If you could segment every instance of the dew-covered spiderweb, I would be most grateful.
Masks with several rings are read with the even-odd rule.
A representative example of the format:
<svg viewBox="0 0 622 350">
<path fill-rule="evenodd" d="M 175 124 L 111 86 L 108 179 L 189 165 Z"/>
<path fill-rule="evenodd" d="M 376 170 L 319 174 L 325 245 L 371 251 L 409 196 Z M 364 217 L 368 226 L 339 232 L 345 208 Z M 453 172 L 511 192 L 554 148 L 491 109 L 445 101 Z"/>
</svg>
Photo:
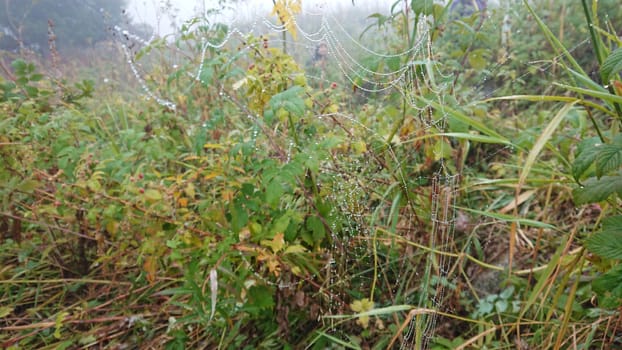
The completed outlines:
<svg viewBox="0 0 622 350">
<path fill-rule="evenodd" d="M 385 338 L 385 345 L 403 349 L 428 349 L 434 337 L 444 326 L 439 320 L 455 312 L 450 299 L 454 299 L 457 257 L 463 247 L 455 246 L 455 205 L 460 195 L 462 167 L 454 165 L 457 140 L 441 135 L 460 124 L 451 114 L 457 109 L 496 95 L 501 90 L 515 92 L 528 75 L 550 70 L 551 61 L 528 60 L 516 62 L 512 56 L 512 35 L 521 35 L 514 27 L 524 13 L 513 1 L 500 1 L 486 9 L 444 7 L 440 1 L 432 8 L 412 9 L 410 1 L 366 2 L 345 1 L 338 5 L 328 1 L 303 1 L 301 10 L 284 23 L 270 13 L 271 8 L 255 7 L 243 2 L 212 9 L 203 2 L 183 33 L 175 32 L 163 40 L 157 35 L 142 37 L 118 24 L 111 27 L 134 77 L 147 97 L 170 111 L 179 111 L 174 96 L 167 96 L 164 87 L 149 81 L 148 46 L 164 46 L 179 54 L 171 55 L 171 71 L 183 64 L 194 81 L 200 83 L 204 77 L 207 51 L 212 49 L 239 52 L 220 64 L 231 65 L 245 53 L 262 45 L 262 40 L 246 45 L 246 36 L 265 37 L 271 46 L 283 47 L 304 67 L 307 81 L 317 91 L 346 87 L 351 94 L 339 97 L 338 108 L 328 108 L 315 116 L 349 144 L 341 151 L 334 152 L 321 161 L 321 186 L 327 201 L 334 204 L 329 215 L 341 217 L 330 231 L 330 251 L 323 266 L 319 298 L 324 333 L 339 339 L 346 324 L 336 316 L 356 313 L 352 301 L 368 299 L 376 310 L 405 304 L 410 307 L 372 317 L 367 327 L 383 328 L 391 322 L 393 338 Z M 451 37 L 444 42 L 437 38 L 449 25 L 476 33 L 468 43 L 453 43 Z M 174 44 L 177 35 L 196 35 L 198 57 L 184 57 L 184 48 Z M 492 54 L 479 47 L 477 33 L 497 33 L 496 50 Z M 219 86 L 220 98 L 231 101 L 237 86 Z M 285 289 L 304 281 L 264 281 Z M 456 81 L 471 80 L 471 88 L 455 91 Z M 206 34 L 224 24 L 226 28 L 219 37 Z M 530 69 L 518 74 L 509 68 L 512 63 Z M 452 55 L 453 45 L 464 47 L 465 54 Z M 450 67 L 482 67 L 466 73 Z M 496 145 L 490 154 L 509 150 L 504 145 Z M 260 123 L 261 116 L 248 113 L 249 121 Z M 260 137 L 264 129 L 256 127 L 251 137 Z M 288 162 L 293 151 L 291 144 L 283 161 Z M 485 2 L 453 1 L 476 6 Z M 488 113 L 486 109 L 473 108 L 469 111 Z M 296 40 L 286 33 L 296 30 Z M 433 13 L 444 8 L 444 16 Z M 266 279 L 255 271 L 256 278 Z"/>
</svg>

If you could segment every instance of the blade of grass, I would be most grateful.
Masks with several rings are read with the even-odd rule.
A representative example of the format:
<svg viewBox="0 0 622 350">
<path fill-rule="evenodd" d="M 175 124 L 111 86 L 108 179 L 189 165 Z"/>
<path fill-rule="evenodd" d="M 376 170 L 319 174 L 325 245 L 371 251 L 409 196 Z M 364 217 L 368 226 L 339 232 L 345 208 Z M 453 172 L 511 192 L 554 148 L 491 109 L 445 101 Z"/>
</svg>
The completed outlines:
<svg viewBox="0 0 622 350">
<path fill-rule="evenodd" d="M 556 227 L 550 224 L 549 224 L 534 220 L 520 218 L 515 216 L 504 214 L 495 213 L 484 211 L 477 210 L 464 207 L 455 207 L 457 209 L 476 214 L 489 217 L 495 219 L 512 223 L 516 223 L 527 226 L 556 230 Z"/>
<path fill-rule="evenodd" d="M 447 106 L 445 106 L 435 101 L 429 100 L 422 97 L 418 97 L 418 99 L 425 103 L 430 105 L 439 111 L 449 115 L 454 118 L 462 122 L 483 133 L 488 136 L 503 140 L 509 143 L 511 142 L 494 130 L 488 127 L 484 124 L 474 119 L 469 117 L 463 113 Z"/>
<path fill-rule="evenodd" d="M 526 180 L 528 175 L 532 168 L 538 156 L 559 126 L 561 122 L 566 116 L 570 110 L 575 105 L 576 101 L 565 105 L 554 117 L 544 130 L 533 146 L 529 154 L 528 155 L 519 178 L 518 185 L 516 191 L 520 195 L 520 191 Z"/>
<path fill-rule="evenodd" d="M 614 104 L 618 103 L 622 103 L 622 97 L 612 94 L 608 92 L 604 92 L 595 90 L 582 88 L 568 85 L 559 83 L 553 83 L 554 85 L 576 92 L 590 96 L 599 98 L 600 99 Z"/>
<path fill-rule="evenodd" d="M 558 102 L 577 103 L 587 107 L 590 107 L 615 117 L 616 113 L 598 104 L 588 100 L 585 100 L 574 97 L 554 95 L 513 95 L 509 96 L 505 96 L 492 98 L 484 100 L 484 102 L 500 101 L 505 100 L 520 100 L 536 102 Z"/>
<path fill-rule="evenodd" d="M 322 336 L 328 339 L 337 344 L 339 344 L 347 348 L 352 349 L 359 350 L 362 349 L 358 346 L 349 342 L 346 342 L 343 340 L 330 335 L 324 332 L 318 331 L 317 333 Z"/>
</svg>

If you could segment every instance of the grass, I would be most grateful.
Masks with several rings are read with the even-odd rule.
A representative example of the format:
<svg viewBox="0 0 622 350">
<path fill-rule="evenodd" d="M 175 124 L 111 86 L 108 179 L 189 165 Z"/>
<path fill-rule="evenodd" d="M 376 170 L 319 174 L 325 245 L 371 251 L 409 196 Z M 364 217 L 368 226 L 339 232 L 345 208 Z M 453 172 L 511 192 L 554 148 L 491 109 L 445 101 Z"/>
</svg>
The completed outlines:
<svg viewBox="0 0 622 350">
<path fill-rule="evenodd" d="M 580 32 L 555 37 L 557 24 L 539 18 L 547 3 L 533 9 L 526 3 L 515 12 L 528 11 L 550 46 L 540 54 L 553 60 L 547 77 L 523 72 L 514 61 L 530 58 L 532 37 L 516 37 L 512 59 L 500 66 L 495 61 L 483 68 L 471 52 L 495 57 L 494 35 L 477 15 L 459 22 L 436 12 L 433 19 L 447 24 L 433 29 L 433 52 L 423 53 L 428 62 L 445 62 L 444 66 L 423 65 L 417 76 L 414 106 L 398 93 L 357 96 L 330 71 L 322 84 L 309 83 L 303 78 L 304 66 L 260 38 L 249 37 L 239 48 L 207 49 L 203 57 L 192 27 L 179 48 L 187 58 L 174 72 L 156 62 L 149 83 L 177 104 L 176 111 L 142 99 L 138 87 L 118 91 L 103 84 L 71 84 L 36 74 L 36 67 L 17 59 L 0 82 L 3 93 L 0 108 L 7 117 L 0 121 L 0 191 L 3 201 L 0 214 L 0 345 L 9 349 L 32 348 L 310 348 L 389 349 L 402 345 L 412 349 L 613 348 L 620 344 L 619 250 L 614 247 L 603 253 L 601 241 L 611 242 L 620 213 L 620 192 L 603 182 L 620 176 L 618 90 L 600 87 L 569 47 L 582 39 Z M 616 67 L 615 40 L 609 26 L 596 26 L 596 3 L 569 5 L 563 21 L 585 16 L 599 64 Z M 499 82 L 496 96 L 479 101 L 466 101 L 473 86 L 495 71 L 499 76 L 522 76 L 524 87 Z M 396 11 L 392 18 L 382 18 L 389 31 L 411 26 L 422 18 Z M 90 65 L 96 70 L 111 63 L 96 53 Z M 194 80 L 193 68 L 203 64 L 202 82 Z M 614 69 L 608 75 L 614 87 L 620 73 Z M 68 68 L 66 78 L 82 75 Z M 219 27 L 209 35 L 224 36 Z"/>
</svg>

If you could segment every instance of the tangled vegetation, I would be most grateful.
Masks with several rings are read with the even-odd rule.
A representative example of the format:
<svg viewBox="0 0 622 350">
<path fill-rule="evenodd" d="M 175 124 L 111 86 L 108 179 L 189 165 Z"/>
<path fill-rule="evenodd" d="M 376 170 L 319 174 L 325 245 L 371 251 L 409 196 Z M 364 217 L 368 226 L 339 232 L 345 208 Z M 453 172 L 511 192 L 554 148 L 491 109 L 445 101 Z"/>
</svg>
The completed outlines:
<svg viewBox="0 0 622 350">
<path fill-rule="evenodd" d="M 204 48 L 205 40 L 216 43 L 228 37 L 231 29 L 223 25 L 206 27 L 197 19 L 183 26 L 175 44 L 158 40 L 135 54 L 133 59 L 151 55 L 148 82 L 168 103 L 136 98 L 141 88 L 120 89 L 100 81 L 73 79 L 89 73 L 42 74 L 46 63 L 1 53 L 0 107 L 0 346 L 9 349 L 154 348 L 177 349 L 376 349 L 391 348 L 470 349 L 610 349 L 622 346 L 622 212 L 622 87 L 621 10 L 615 2 L 583 0 L 562 5 L 537 1 L 460 16 L 431 1 L 397 1 L 390 14 L 372 14 L 372 28 L 391 33 L 391 40 L 380 43 L 400 53 L 415 47 L 422 21 L 428 23 L 430 47 L 417 62 L 406 56 L 363 59 L 366 65 L 354 86 L 328 61 L 306 65 L 276 35 L 246 36 L 236 45 Z M 407 90 L 374 91 L 366 75 L 409 65 Z M 283 23 L 297 11 L 285 1 L 275 1 L 275 12 Z M 485 23 L 502 23 L 513 21 L 512 34 Z M 177 52 L 169 63 L 166 52 Z"/>
</svg>

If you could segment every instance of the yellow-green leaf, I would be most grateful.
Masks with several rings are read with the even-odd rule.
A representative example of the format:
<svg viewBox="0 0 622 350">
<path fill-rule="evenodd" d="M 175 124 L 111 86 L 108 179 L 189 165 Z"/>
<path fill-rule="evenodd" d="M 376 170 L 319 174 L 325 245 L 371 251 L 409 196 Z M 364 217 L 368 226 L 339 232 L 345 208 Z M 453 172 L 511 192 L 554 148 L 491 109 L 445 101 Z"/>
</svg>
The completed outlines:
<svg viewBox="0 0 622 350">
<path fill-rule="evenodd" d="M 301 245 L 293 245 L 289 246 L 285 249 L 284 254 L 303 253 L 306 251 L 306 248 Z"/>
<path fill-rule="evenodd" d="M 157 190 L 153 189 L 149 189 L 145 191 L 144 196 L 148 201 L 152 201 L 153 202 L 158 201 L 162 199 L 162 194 Z"/>
<path fill-rule="evenodd" d="M 272 240 L 263 240 L 259 243 L 263 246 L 269 247 L 275 253 L 283 249 L 285 243 L 284 240 L 284 234 L 282 233 L 276 233 Z"/>
</svg>

